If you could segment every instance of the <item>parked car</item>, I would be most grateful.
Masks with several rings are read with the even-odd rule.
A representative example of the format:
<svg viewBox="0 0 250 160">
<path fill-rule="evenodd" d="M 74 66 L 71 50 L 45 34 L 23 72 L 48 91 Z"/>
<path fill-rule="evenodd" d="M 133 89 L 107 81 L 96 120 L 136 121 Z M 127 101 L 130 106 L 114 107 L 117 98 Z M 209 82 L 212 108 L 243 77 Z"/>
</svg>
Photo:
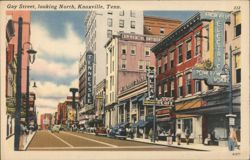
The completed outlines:
<svg viewBox="0 0 250 160">
<path fill-rule="evenodd" d="M 95 134 L 96 135 L 107 135 L 106 130 L 106 128 L 102 127 L 98 127 L 97 129 L 96 127 Z"/>
<path fill-rule="evenodd" d="M 59 133 L 61 126 L 59 125 L 54 125 L 51 129 L 52 134 L 53 133 L 55 132 Z"/>
<path fill-rule="evenodd" d="M 111 138 L 126 139 L 127 137 L 126 129 L 123 127 L 116 126 L 112 128 L 111 128 L 107 136 Z"/>
</svg>

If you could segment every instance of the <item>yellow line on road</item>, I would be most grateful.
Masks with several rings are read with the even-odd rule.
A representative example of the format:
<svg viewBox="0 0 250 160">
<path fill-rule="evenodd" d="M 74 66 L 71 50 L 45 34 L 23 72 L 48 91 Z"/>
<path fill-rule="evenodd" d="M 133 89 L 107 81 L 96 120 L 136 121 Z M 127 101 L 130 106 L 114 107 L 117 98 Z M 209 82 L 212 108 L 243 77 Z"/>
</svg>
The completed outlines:
<svg viewBox="0 0 250 160">
<path fill-rule="evenodd" d="M 71 148 L 73 148 L 73 146 L 64 140 L 48 131 L 48 133 L 50 133 L 50 134 L 58 139 L 67 145 Z"/>
<path fill-rule="evenodd" d="M 102 144 L 112 147 L 118 147 L 118 146 L 107 143 L 100 141 L 99 141 L 92 139 L 80 136 L 65 132 L 62 133 L 66 134 L 77 137 L 83 139 L 91 141 Z"/>
</svg>

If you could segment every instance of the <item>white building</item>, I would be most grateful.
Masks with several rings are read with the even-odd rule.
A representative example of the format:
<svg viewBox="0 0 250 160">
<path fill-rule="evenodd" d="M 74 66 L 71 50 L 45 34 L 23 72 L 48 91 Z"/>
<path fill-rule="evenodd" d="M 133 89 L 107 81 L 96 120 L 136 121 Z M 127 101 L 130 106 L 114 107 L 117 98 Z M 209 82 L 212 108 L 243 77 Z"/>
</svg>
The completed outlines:
<svg viewBox="0 0 250 160">
<path fill-rule="evenodd" d="M 86 30 L 85 37 L 86 51 L 90 50 L 94 53 L 95 57 L 94 69 L 93 74 L 93 87 L 94 85 L 93 91 L 95 91 L 96 85 L 100 82 L 106 77 L 105 72 L 105 54 L 106 52 L 104 46 L 112 35 L 116 35 L 121 32 L 128 33 L 143 34 L 143 11 L 90 11 L 87 15 L 85 21 L 85 26 Z"/>
</svg>

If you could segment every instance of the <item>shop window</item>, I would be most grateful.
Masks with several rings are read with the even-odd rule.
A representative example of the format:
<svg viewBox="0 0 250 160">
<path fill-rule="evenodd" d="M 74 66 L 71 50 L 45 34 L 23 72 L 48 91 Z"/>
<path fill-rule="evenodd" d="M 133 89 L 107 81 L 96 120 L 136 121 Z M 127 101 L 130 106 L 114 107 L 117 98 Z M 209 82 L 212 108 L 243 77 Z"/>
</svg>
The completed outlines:
<svg viewBox="0 0 250 160">
<path fill-rule="evenodd" d="M 191 39 L 187 41 L 186 44 L 186 60 L 187 60 L 191 59 L 192 55 L 191 54 Z"/>
<path fill-rule="evenodd" d="M 183 96 L 183 89 L 182 76 L 179 76 L 178 79 L 178 96 L 181 97 Z"/>
<path fill-rule="evenodd" d="M 183 119 L 182 122 L 182 131 L 185 132 L 185 129 L 188 128 L 191 134 L 192 132 L 193 134 L 193 130 L 192 119 L 191 118 L 189 119 Z"/>
<path fill-rule="evenodd" d="M 182 63 L 183 59 L 182 52 L 182 45 L 179 45 L 177 50 L 178 54 L 178 64 Z"/>
<path fill-rule="evenodd" d="M 195 92 L 200 92 L 201 90 L 201 81 L 199 80 L 195 80 Z"/>
<path fill-rule="evenodd" d="M 192 93 L 191 80 L 191 73 L 187 73 L 189 74 L 186 74 L 186 94 L 191 94 Z"/>
<path fill-rule="evenodd" d="M 242 13 L 238 12 L 234 14 L 234 33 L 235 37 L 237 37 L 241 35 L 241 14 Z"/>
</svg>

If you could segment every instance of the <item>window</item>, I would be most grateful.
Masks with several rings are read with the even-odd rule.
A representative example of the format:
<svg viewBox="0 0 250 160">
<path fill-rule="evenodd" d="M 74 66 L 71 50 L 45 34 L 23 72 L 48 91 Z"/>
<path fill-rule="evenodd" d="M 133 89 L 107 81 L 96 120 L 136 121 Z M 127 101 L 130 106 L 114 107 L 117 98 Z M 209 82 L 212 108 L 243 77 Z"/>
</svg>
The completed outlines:
<svg viewBox="0 0 250 160">
<path fill-rule="evenodd" d="M 227 41 L 227 31 L 225 29 L 225 44 Z"/>
<path fill-rule="evenodd" d="M 241 14 L 242 13 L 238 12 L 234 14 L 234 33 L 235 37 L 237 37 L 241 35 Z"/>
<path fill-rule="evenodd" d="M 106 67 L 106 77 L 108 74 L 108 67 Z"/>
<path fill-rule="evenodd" d="M 169 83 L 171 83 L 171 92 L 170 97 L 174 97 L 174 81 L 173 80 Z"/>
<path fill-rule="evenodd" d="M 108 18 L 107 21 L 107 23 L 108 27 L 112 27 L 112 18 Z"/>
<path fill-rule="evenodd" d="M 107 33 L 107 37 L 110 38 L 112 37 L 112 30 L 108 30 Z"/>
<path fill-rule="evenodd" d="M 108 14 L 111 15 L 114 13 L 112 11 L 108 11 Z"/>
<path fill-rule="evenodd" d="M 171 69 L 174 68 L 174 51 L 171 51 L 170 54 L 170 67 Z"/>
<path fill-rule="evenodd" d="M 112 78 L 114 77 L 110 76 L 110 88 L 111 90 L 113 85 L 113 81 Z"/>
<path fill-rule="evenodd" d="M 106 53 L 106 64 L 108 64 L 108 53 Z"/>
<path fill-rule="evenodd" d="M 186 76 L 186 95 L 189 94 L 193 93 L 192 92 L 191 83 L 191 73 L 187 73 Z"/>
<path fill-rule="evenodd" d="M 188 128 L 191 134 L 193 132 L 192 121 L 192 119 L 183 119 L 182 123 L 183 121 L 182 126 L 182 131 L 185 132 L 185 129 Z"/>
<path fill-rule="evenodd" d="M 179 45 L 177 50 L 178 52 L 178 64 L 182 63 L 183 60 L 182 55 L 182 45 Z"/>
<path fill-rule="evenodd" d="M 131 46 L 131 55 L 136 55 L 136 46 Z"/>
<path fill-rule="evenodd" d="M 144 50 L 145 56 L 150 56 L 150 48 L 149 47 L 145 47 Z"/>
<path fill-rule="evenodd" d="M 160 96 L 162 94 L 161 85 L 159 85 L 158 88 L 158 95 Z"/>
<path fill-rule="evenodd" d="M 135 28 L 135 21 L 131 21 L 131 28 Z"/>
<path fill-rule="evenodd" d="M 163 72 L 166 72 L 167 70 L 167 61 L 168 63 L 167 55 L 165 55 L 164 58 L 164 67 Z"/>
<path fill-rule="evenodd" d="M 168 91 L 167 87 L 167 83 L 165 83 L 164 86 L 164 96 L 167 97 L 167 91 Z"/>
<path fill-rule="evenodd" d="M 126 59 L 125 55 L 126 57 L 126 46 L 122 46 L 122 54 L 121 52 L 122 56 L 122 59 Z"/>
<path fill-rule="evenodd" d="M 195 80 L 195 92 L 200 92 L 201 90 L 201 81 L 199 80 Z"/>
<path fill-rule="evenodd" d="M 120 28 L 124 28 L 124 20 L 119 20 L 119 26 Z"/>
<path fill-rule="evenodd" d="M 192 59 L 191 58 L 191 39 L 187 41 L 186 44 L 186 60 Z"/>
<path fill-rule="evenodd" d="M 126 69 L 126 60 L 122 60 L 121 68 L 124 69 Z"/>
<path fill-rule="evenodd" d="M 146 61 L 146 68 L 150 67 L 150 61 Z"/>
<path fill-rule="evenodd" d="M 112 63 L 112 71 L 114 71 L 115 65 L 114 64 L 114 60 Z"/>
<path fill-rule="evenodd" d="M 161 74 L 161 58 L 158 58 L 157 65 L 158 63 L 158 74 Z"/>
<path fill-rule="evenodd" d="M 241 75 L 240 60 L 240 53 L 236 53 L 238 54 L 235 54 L 235 61 L 236 75 L 236 83 L 240 83 L 241 81 Z"/>
<path fill-rule="evenodd" d="M 161 27 L 160 30 L 160 34 L 164 34 L 165 33 L 165 29 Z"/>
<path fill-rule="evenodd" d="M 178 95 L 179 97 L 183 96 L 183 85 L 182 80 L 183 82 L 182 77 L 183 76 L 179 76 L 178 79 Z"/>
<path fill-rule="evenodd" d="M 131 17 L 135 17 L 135 11 L 130 11 L 130 15 Z"/>
<path fill-rule="evenodd" d="M 144 62 L 142 61 L 138 61 L 138 68 L 139 70 L 143 70 L 144 69 L 143 64 L 144 66 Z"/>
<path fill-rule="evenodd" d="M 207 39 L 207 43 L 206 48 L 207 46 L 207 51 L 209 51 L 209 27 L 206 28 Z"/>
<path fill-rule="evenodd" d="M 124 11 L 120 11 L 119 14 L 120 16 L 124 16 Z"/>
<path fill-rule="evenodd" d="M 149 31 L 151 31 L 151 27 L 149 26 L 147 27 Z"/>
<path fill-rule="evenodd" d="M 195 55 L 197 56 L 200 52 L 201 46 L 200 48 L 200 43 L 201 39 L 200 36 L 201 36 L 200 32 L 199 32 L 195 34 Z"/>
</svg>

